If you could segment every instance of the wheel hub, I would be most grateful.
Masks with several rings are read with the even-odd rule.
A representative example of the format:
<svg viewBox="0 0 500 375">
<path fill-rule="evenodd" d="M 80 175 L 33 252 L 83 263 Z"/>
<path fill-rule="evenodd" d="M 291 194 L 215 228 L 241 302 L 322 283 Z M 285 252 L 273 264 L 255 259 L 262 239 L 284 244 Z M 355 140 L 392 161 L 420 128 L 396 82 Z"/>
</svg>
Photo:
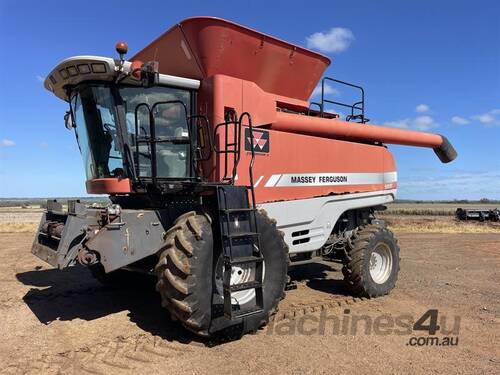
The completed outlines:
<svg viewBox="0 0 500 375">
<path fill-rule="evenodd" d="M 393 261 L 391 252 L 389 246 L 383 243 L 379 243 L 375 248 L 370 255 L 369 266 L 370 275 L 373 281 L 378 284 L 382 284 L 386 282 L 389 278 L 391 274 Z"/>
<path fill-rule="evenodd" d="M 255 280 L 256 268 L 254 264 L 250 264 L 245 266 L 233 266 L 231 272 L 230 284 L 234 285 L 253 281 Z M 250 289 L 232 293 L 232 305 L 243 305 L 251 301 L 255 298 L 255 289 Z M 223 297 L 223 274 L 224 270 L 222 258 L 221 256 L 217 262 L 215 282 L 218 294 Z M 263 264 L 263 278 L 265 274 L 265 264 Z"/>
</svg>

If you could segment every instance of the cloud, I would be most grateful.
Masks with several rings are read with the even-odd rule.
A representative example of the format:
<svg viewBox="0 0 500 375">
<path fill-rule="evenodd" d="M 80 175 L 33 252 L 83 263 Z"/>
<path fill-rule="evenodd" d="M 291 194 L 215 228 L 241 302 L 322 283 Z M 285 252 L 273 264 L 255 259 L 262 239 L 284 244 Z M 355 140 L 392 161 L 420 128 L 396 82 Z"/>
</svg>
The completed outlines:
<svg viewBox="0 0 500 375">
<path fill-rule="evenodd" d="M 36 77 L 37 81 L 41 82 L 42 83 L 45 81 L 45 77 L 38 75 Z"/>
<path fill-rule="evenodd" d="M 457 125 L 465 125 L 470 123 L 471 122 L 467 119 L 459 116 L 453 116 L 451 119 L 452 123 L 456 124 Z"/>
<path fill-rule="evenodd" d="M 15 142 L 9 139 L 2 139 L 0 142 L 0 147 L 4 148 L 8 147 L 12 147 L 16 145 Z"/>
<path fill-rule="evenodd" d="M 420 104 L 415 108 L 416 112 L 420 113 L 424 113 L 429 111 L 430 109 L 430 107 L 428 105 L 424 104 Z"/>
<path fill-rule="evenodd" d="M 410 127 L 411 119 L 407 118 L 406 119 L 393 121 L 389 121 L 384 123 L 385 127 L 386 126 L 398 128 L 406 129 Z"/>
<path fill-rule="evenodd" d="M 488 112 L 481 114 L 473 116 L 471 118 L 478 121 L 483 124 L 492 126 L 496 125 L 500 125 L 500 109 L 495 109 Z"/>
<path fill-rule="evenodd" d="M 414 127 L 419 130 L 428 130 L 439 126 L 432 117 L 427 115 L 422 115 L 424 116 L 419 116 L 414 119 L 413 123 L 413 127 Z"/>
<path fill-rule="evenodd" d="M 330 113 L 337 114 L 341 120 L 345 120 L 346 116 L 347 116 L 346 114 L 342 112 L 337 109 L 333 108 L 325 108 L 325 112 Z"/>
<path fill-rule="evenodd" d="M 324 89 L 324 94 L 327 95 L 339 96 L 339 91 L 330 85 L 326 83 L 325 82 Z M 319 96 L 321 95 L 322 88 L 321 84 L 318 84 L 313 91 L 310 97 Z"/>
<path fill-rule="evenodd" d="M 307 37 L 307 47 L 313 49 L 319 50 L 319 51 L 327 53 L 332 53 L 341 52 L 345 50 L 350 46 L 351 42 L 355 39 L 353 34 L 350 29 L 345 28 L 335 27 L 326 32 L 317 32 Z"/>
<path fill-rule="evenodd" d="M 435 175 L 431 175 L 428 173 L 416 175 L 408 179 L 402 177 L 398 184 L 402 196 L 417 199 L 423 198 L 428 199 L 452 199 L 456 198 L 463 199 L 479 199 L 484 197 L 492 199 L 499 199 L 500 185 L 500 173 L 496 171 L 492 172 L 476 171 L 456 171 L 449 173 L 442 173 Z"/>
<path fill-rule="evenodd" d="M 414 118 L 408 118 L 400 120 L 386 122 L 384 125 L 392 127 L 400 128 L 405 129 L 413 129 L 422 131 L 426 131 L 438 127 L 439 125 L 434 119 L 433 117 L 426 115 L 421 115 L 423 116 L 418 116 Z"/>
</svg>

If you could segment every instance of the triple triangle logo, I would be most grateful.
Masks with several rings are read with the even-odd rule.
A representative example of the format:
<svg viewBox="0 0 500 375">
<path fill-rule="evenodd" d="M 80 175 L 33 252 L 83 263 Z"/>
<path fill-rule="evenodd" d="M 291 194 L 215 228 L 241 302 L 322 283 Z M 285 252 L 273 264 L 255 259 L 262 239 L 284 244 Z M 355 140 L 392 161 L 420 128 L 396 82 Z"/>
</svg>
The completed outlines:
<svg viewBox="0 0 500 375">
<path fill-rule="evenodd" d="M 253 143 L 250 135 L 250 130 L 247 126 L 245 129 L 245 151 L 251 151 L 251 145 L 253 144 L 254 151 L 258 153 L 269 153 L 270 145 L 269 132 L 264 130 L 258 130 L 254 128 L 253 130 Z"/>
</svg>

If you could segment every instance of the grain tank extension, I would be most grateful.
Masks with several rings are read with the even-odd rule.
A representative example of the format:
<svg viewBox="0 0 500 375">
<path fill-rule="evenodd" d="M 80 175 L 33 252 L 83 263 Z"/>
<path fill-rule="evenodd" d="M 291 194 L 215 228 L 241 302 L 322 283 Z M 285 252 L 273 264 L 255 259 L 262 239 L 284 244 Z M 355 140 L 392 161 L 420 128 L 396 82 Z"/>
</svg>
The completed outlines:
<svg viewBox="0 0 500 375">
<path fill-rule="evenodd" d="M 75 56 L 62 61 L 46 76 L 45 87 L 70 105 L 65 117 L 67 128 L 74 130 L 84 162 L 87 193 L 108 195 L 111 202 L 107 207 L 88 207 L 76 201 L 49 202 L 34 240 L 32 253 L 60 269 L 78 264 L 86 265 L 99 280 L 106 283 L 122 282 L 133 271 L 155 275 L 163 307 L 187 329 L 201 336 L 241 336 L 266 324 L 285 293 L 288 267 L 321 260 L 342 262 L 345 281 L 353 294 L 370 298 L 386 295 L 394 288 L 399 270 L 399 247 L 393 233 L 374 215 L 395 199 L 398 172 L 386 143 L 431 148 L 443 163 L 451 162 L 457 155 L 449 141 L 441 135 L 369 125 L 365 112 L 363 88 L 322 75 L 331 60 L 320 54 L 221 19 L 206 17 L 184 19 L 127 61 L 127 45 L 121 41 L 116 47 L 119 57 Z M 327 98 L 323 89 L 320 103 L 307 101 L 319 81 L 359 89 L 360 101 L 343 104 Z M 325 108 L 337 105 L 349 110 L 345 120 Z"/>
</svg>

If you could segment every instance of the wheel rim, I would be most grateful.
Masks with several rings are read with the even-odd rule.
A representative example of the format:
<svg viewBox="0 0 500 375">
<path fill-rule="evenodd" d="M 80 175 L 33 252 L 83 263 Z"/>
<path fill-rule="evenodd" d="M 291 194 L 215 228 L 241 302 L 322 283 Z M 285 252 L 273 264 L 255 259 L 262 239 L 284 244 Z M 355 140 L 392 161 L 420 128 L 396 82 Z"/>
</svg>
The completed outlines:
<svg viewBox="0 0 500 375">
<path fill-rule="evenodd" d="M 369 265 L 370 275 L 373 281 L 378 284 L 382 284 L 386 282 L 390 276 L 392 271 L 392 266 L 393 262 L 392 255 L 391 251 L 388 245 L 384 243 L 379 243 L 372 252 L 370 256 L 370 263 Z"/>
<path fill-rule="evenodd" d="M 233 265 L 231 274 L 230 283 L 232 285 L 249 282 L 255 280 L 256 266 L 250 264 L 242 267 Z M 255 289 L 250 289 L 232 293 L 232 305 L 237 305 L 241 306 L 251 301 L 255 298 Z M 223 288 L 223 265 L 222 256 L 220 256 L 216 266 L 216 274 L 215 281 L 218 294 L 224 299 Z M 265 262 L 263 262 L 263 277 L 265 276 Z"/>
</svg>

